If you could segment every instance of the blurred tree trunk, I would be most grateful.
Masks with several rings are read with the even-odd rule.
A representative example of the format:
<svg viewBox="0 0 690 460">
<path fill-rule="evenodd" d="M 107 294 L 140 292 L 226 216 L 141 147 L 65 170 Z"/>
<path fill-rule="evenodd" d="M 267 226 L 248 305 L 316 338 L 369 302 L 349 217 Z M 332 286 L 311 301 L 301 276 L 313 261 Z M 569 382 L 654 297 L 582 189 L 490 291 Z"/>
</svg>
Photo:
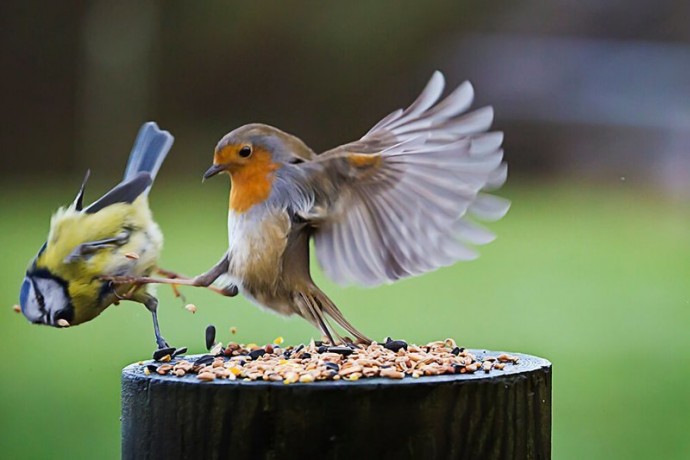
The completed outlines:
<svg viewBox="0 0 690 460">
<path fill-rule="evenodd" d="M 78 82 L 78 133 L 77 164 L 92 168 L 99 174 L 111 174 L 124 169 L 126 158 L 140 124 L 149 119 L 156 63 L 154 45 L 158 34 L 159 2 L 113 1 L 100 0 L 93 3 L 84 20 L 82 30 L 81 78 Z"/>
</svg>

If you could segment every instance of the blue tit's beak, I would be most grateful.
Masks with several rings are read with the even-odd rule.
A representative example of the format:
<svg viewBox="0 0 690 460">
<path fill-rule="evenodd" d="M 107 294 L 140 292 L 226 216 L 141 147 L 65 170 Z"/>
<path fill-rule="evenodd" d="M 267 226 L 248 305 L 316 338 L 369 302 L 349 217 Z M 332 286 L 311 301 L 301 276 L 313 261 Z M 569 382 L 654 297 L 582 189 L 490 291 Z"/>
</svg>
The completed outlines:
<svg viewBox="0 0 690 460">
<path fill-rule="evenodd" d="M 214 164 L 204 173 L 203 177 L 203 181 L 204 181 L 214 176 L 227 169 L 227 165 L 221 164 Z"/>
</svg>

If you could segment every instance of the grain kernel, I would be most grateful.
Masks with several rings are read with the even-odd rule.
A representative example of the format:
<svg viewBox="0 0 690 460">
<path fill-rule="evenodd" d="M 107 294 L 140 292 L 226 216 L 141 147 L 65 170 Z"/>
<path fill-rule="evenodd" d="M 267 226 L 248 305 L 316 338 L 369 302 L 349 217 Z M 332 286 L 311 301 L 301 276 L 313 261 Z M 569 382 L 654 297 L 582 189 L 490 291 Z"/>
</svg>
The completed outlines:
<svg viewBox="0 0 690 460">
<path fill-rule="evenodd" d="M 199 374 L 198 374 L 197 378 L 200 380 L 205 381 L 211 381 L 216 379 L 216 375 L 214 373 L 210 372 L 203 372 Z"/>
<path fill-rule="evenodd" d="M 386 368 L 381 370 L 380 375 L 383 377 L 394 379 L 401 379 L 404 377 L 404 373 L 402 372 L 397 371 L 393 368 Z"/>
<path fill-rule="evenodd" d="M 300 375 L 299 382 L 302 383 L 310 383 L 314 382 L 315 379 L 313 375 L 311 374 L 305 374 L 301 376 Z"/>
</svg>

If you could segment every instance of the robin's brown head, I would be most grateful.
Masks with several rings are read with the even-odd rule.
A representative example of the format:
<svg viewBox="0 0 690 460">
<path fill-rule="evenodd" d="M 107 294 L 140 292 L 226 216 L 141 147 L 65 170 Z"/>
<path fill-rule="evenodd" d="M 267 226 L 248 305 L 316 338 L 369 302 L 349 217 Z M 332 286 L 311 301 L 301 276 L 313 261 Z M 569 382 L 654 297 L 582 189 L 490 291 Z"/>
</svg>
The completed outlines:
<svg viewBox="0 0 690 460">
<path fill-rule="evenodd" d="M 204 180 L 223 172 L 233 174 L 247 169 L 268 171 L 278 169 L 282 164 L 300 162 L 307 158 L 311 158 L 314 154 L 300 139 L 271 126 L 262 124 L 247 124 L 227 134 L 220 140 L 215 149 L 213 164 L 204 175 Z"/>
</svg>

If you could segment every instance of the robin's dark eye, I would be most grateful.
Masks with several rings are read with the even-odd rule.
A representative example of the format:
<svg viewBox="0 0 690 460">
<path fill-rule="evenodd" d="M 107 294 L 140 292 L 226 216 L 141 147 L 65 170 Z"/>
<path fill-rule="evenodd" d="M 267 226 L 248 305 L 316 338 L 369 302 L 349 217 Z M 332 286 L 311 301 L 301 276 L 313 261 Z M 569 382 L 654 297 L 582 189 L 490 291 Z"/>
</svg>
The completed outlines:
<svg viewBox="0 0 690 460">
<path fill-rule="evenodd" d="M 250 146 L 243 146 L 239 151 L 239 156 L 243 158 L 246 158 L 250 156 L 252 152 L 252 150 Z"/>
</svg>

